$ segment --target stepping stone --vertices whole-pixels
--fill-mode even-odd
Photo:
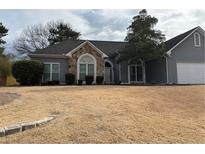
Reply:
[[[22,132],[23,131],[37,127],[36,126],[36,122],[30,122],[28,123],[23,123],[21,124],[22,128]]]
[[[8,135],[16,133],[21,131],[21,127],[22,128],[20,124],[16,124],[18,125],[14,125],[6,127],[5,128],[5,135]]]
[[[55,118],[53,117],[47,117],[49,118],[45,118],[41,120],[37,121],[36,122],[36,126],[39,126],[47,123],[53,119]]]
[[[5,129],[4,128],[0,128],[0,137],[6,136],[5,135]]]

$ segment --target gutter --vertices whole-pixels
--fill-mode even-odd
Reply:
[[[60,54],[28,54],[29,57],[34,58],[58,58],[67,59],[68,57],[68,56]]]

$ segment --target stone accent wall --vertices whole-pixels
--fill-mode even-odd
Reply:
[[[104,60],[102,56],[94,49],[93,49],[87,42],[84,46],[77,51],[73,53],[71,58],[69,58],[69,73],[71,73],[75,74],[76,79],[77,81],[77,62],[79,57],[84,54],[88,53],[95,57],[96,61],[96,76],[102,75],[103,77],[104,75]]]

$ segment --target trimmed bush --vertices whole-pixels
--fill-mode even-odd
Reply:
[[[47,85],[59,85],[61,83],[57,80],[52,80],[54,81],[48,81],[44,84]]]
[[[66,84],[68,85],[70,85],[74,84],[75,79],[75,75],[71,73],[68,73],[66,74],[65,75]]]
[[[14,63],[12,67],[12,73],[13,75],[20,84],[21,85],[36,85],[40,84],[42,78],[43,72],[43,64],[41,62],[32,60],[22,60]]]
[[[82,85],[83,80],[82,82],[82,80],[78,80],[78,85]]]
[[[103,83],[104,77],[102,76],[97,76],[96,78],[96,82],[99,86],[100,85]]]
[[[94,77],[89,75],[85,76],[85,81],[87,85],[91,85],[93,83]]]

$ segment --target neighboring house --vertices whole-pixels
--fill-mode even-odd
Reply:
[[[94,83],[97,76],[104,76],[104,82],[108,84],[115,83],[129,84],[134,83],[166,83],[170,84],[174,83],[179,84],[205,84],[205,32],[200,26],[193,29],[175,37],[165,42],[165,46],[167,53],[165,57],[160,59],[150,61],[143,64],[141,63],[130,65],[126,62],[122,62],[118,63],[119,55],[119,51],[123,49],[126,46],[127,42],[102,41],[84,40],[68,40],[46,48],[29,55],[31,59],[39,60],[43,62],[45,67],[43,78],[43,82],[54,80],[59,80],[61,84],[65,83],[65,73],[72,73],[76,75],[76,84],[79,79],[85,80],[85,75],[94,75]]]

